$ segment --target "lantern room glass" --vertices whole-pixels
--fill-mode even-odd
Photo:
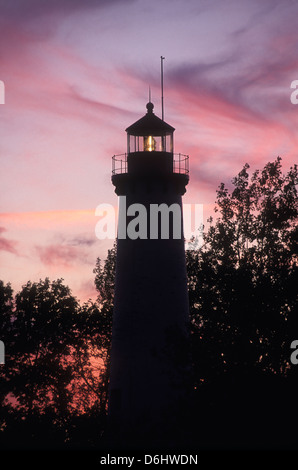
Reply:
[[[128,153],[145,152],[166,152],[173,153],[173,133],[168,135],[162,135],[164,136],[156,135],[136,136],[132,135],[128,135],[127,144],[127,149]]]

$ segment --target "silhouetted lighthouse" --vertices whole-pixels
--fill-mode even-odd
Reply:
[[[173,153],[173,134],[175,129],[153,113],[154,106],[150,101],[147,105],[147,112],[143,117],[126,129],[127,135],[127,154],[113,157],[112,181],[116,194],[120,196],[114,309],[109,400],[109,418],[113,428],[123,436],[147,435],[163,429],[185,399],[188,371],[188,359],[187,348],[189,315],[182,212],[182,198],[189,180],[188,167],[188,156]]]

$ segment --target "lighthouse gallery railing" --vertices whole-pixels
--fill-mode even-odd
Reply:
[[[189,174],[189,156],[179,153],[173,153],[173,173],[184,174]],[[115,155],[112,157],[112,175],[127,173],[127,153],[123,154]]]

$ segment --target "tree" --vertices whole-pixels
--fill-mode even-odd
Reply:
[[[277,358],[274,354],[276,349],[288,347],[285,342],[288,320],[292,321],[297,302],[296,291],[294,287],[297,280],[297,216],[298,212],[297,199],[297,166],[292,167],[287,175],[282,175],[280,157],[273,163],[268,163],[262,172],[255,171],[249,182],[248,165],[232,180],[235,189],[230,193],[223,183],[218,187],[216,211],[220,213],[215,223],[211,219],[209,230],[204,234],[204,246],[196,252],[188,251],[187,256],[192,322],[196,331],[199,326],[200,334],[208,328],[208,338],[218,332],[221,336],[213,339],[213,343],[219,345],[215,370],[226,368],[228,363],[239,364],[283,373],[288,367],[288,356],[281,354]],[[224,351],[223,338],[229,350]],[[235,352],[231,344],[235,345]]]
[[[100,258],[97,258],[96,265],[93,271],[95,275],[95,285],[98,292],[98,297],[97,301],[100,306],[100,315],[99,328],[102,345],[103,356],[102,356],[104,367],[102,377],[102,382],[103,386],[102,393],[102,402],[104,399],[105,406],[107,406],[108,394],[108,390],[110,367],[111,344],[112,334],[113,311],[114,297],[115,276],[116,262],[116,241],[112,248],[108,250],[107,256],[103,264]]]
[[[298,213],[297,198],[297,166],[292,167],[284,176],[281,170],[281,159],[277,158],[275,162],[266,164],[262,171],[256,170],[250,179],[247,164],[232,181],[233,191],[229,191],[223,182],[218,188],[216,206],[217,219],[210,218],[208,230],[204,233],[204,244],[199,250],[187,252],[187,260],[192,327],[192,341],[194,376],[194,384],[200,398],[204,397],[209,403],[208,411],[213,402],[213,415],[221,416],[224,406],[230,410],[229,417],[225,416],[226,422],[231,422],[232,408],[234,412],[233,419],[245,409],[250,410],[250,420],[259,411],[259,416],[269,416],[268,406],[279,390],[284,405],[275,403],[271,410],[274,416],[281,412],[281,407],[285,405],[293,370],[290,361],[290,345],[298,325],[297,298],[297,217]]]
[[[92,435],[86,433],[78,435],[77,424],[84,425],[83,421],[88,416],[90,420],[97,413],[97,428],[93,430],[93,441],[98,441],[103,423],[100,419],[104,406],[101,402],[102,375],[104,367],[100,363],[99,359],[103,341],[98,341],[94,348],[94,340],[100,338],[100,331],[95,331],[100,314],[96,304],[88,303],[81,307],[62,280],[52,281],[46,280],[35,283],[28,282],[13,299],[11,287],[0,283],[0,304],[1,312],[0,331],[7,347],[6,364],[1,370],[2,412],[1,435],[3,444],[12,445],[17,441],[19,446],[46,447],[62,446],[73,441],[74,437],[80,440],[79,444],[89,445],[88,439],[92,441]]]
[[[93,271],[95,275],[94,283],[99,294],[97,299],[101,309],[102,332],[105,337],[105,345],[108,350],[110,348],[112,329],[113,306],[114,300],[115,273],[116,265],[116,243],[114,243],[113,247],[108,250],[106,259],[103,265],[100,258],[97,258],[96,265]]]

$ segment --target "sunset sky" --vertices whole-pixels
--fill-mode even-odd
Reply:
[[[165,120],[175,128],[175,151],[190,155],[190,181],[184,202],[204,204],[205,218],[215,203],[217,185],[224,181],[227,185],[247,162],[252,171],[281,155],[284,172],[298,160],[298,106],[291,103],[291,82],[298,79],[298,1],[291,0],[104,0],[0,0],[0,79],[5,83],[5,104],[0,105],[1,198],[0,203],[0,278],[17,290],[28,280],[63,278],[80,301],[95,297],[93,269],[98,255],[104,259],[112,241],[99,241],[95,235],[95,208],[102,203],[118,204],[111,181],[111,156],[126,151],[126,128],[145,114],[149,85],[156,115],[161,116],[160,83],[160,56],[164,55]]]

